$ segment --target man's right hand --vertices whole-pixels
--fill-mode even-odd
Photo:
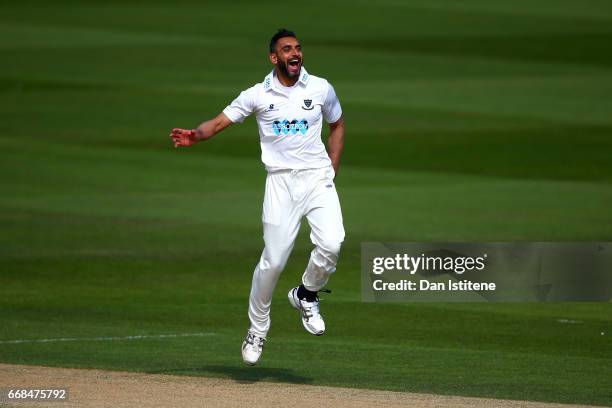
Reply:
[[[170,135],[174,143],[175,148],[180,147],[187,147],[199,142],[207,140],[214,136],[221,131],[229,126],[233,123],[223,112],[216,116],[216,117],[201,124],[195,129],[189,129],[174,128]]]
[[[190,146],[198,142],[199,140],[195,131],[190,129],[174,128],[170,136],[174,143],[174,147],[176,148],[180,146],[185,147]]]

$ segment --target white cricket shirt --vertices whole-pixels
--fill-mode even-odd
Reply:
[[[281,85],[276,79],[273,71],[265,77],[264,81],[242,92],[223,112],[233,123],[242,122],[250,114],[255,113],[259,130],[262,161],[269,172],[291,169],[312,169],[330,166],[331,162],[321,139],[322,123],[323,119],[329,123],[334,123],[340,119],[342,110],[334,89],[325,79],[310,75],[302,66],[299,80],[289,89]]]

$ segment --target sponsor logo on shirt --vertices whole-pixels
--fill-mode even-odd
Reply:
[[[306,134],[309,126],[307,120],[305,119],[298,120],[294,119],[290,121],[286,119],[282,120],[275,120],[272,124],[272,128],[275,135],[295,135],[299,133]]]

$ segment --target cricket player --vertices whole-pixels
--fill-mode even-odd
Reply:
[[[318,293],[326,284],[330,275],[335,271],[341,246],[345,236],[340,205],[334,182],[338,170],[344,142],[344,125],[341,107],[333,87],[325,79],[309,74],[303,66],[303,55],[300,43],[293,32],[281,28],[271,39],[269,46],[269,59],[275,68],[261,82],[244,91],[216,117],[191,130],[175,128],[170,135],[176,147],[190,146],[198,142],[207,140],[234,123],[240,123],[251,114],[255,114],[258,126],[263,162],[267,171],[262,218],[265,247],[253,275],[248,312],[250,327],[242,346],[242,357],[246,364],[253,365],[257,363],[262,353],[271,322],[270,309],[273,292],[292,250],[303,216],[307,219],[311,229],[310,237],[314,246],[300,285],[289,290],[289,303],[300,312],[304,328],[313,335],[322,335],[325,330],[325,323],[320,313]],[[323,120],[330,124],[327,151],[321,139]]]

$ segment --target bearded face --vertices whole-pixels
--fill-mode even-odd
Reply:
[[[271,62],[276,65],[277,68],[281,74],[290,79],[298,78],[300,74],[303,61],[303,57],[300,44],[295,37],[284,37],[278,40],[276,48],[276,52],[270,55]]]

